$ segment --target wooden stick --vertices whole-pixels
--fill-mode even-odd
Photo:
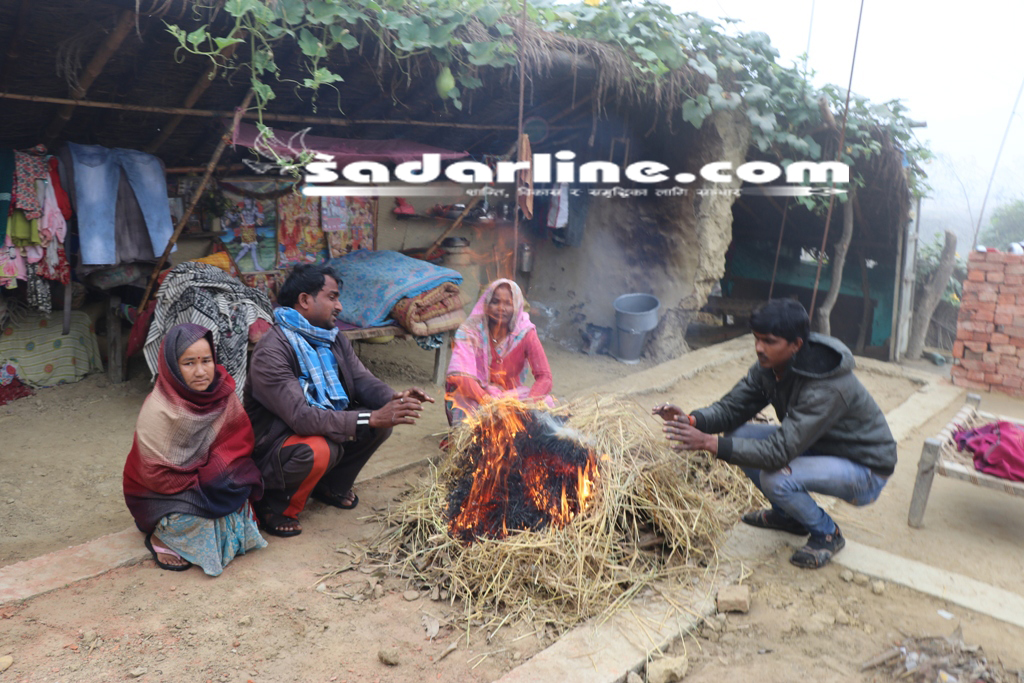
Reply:
[[[93,56],[83,73],[73,93],[73,98],[66,103],[58,112],[44,134],[44,143],[48,148],[70,119],[75,108],[96,79],[102,72],[108,62],[117,51],[125,38],[129,35],[137,15],[132,10],[124,10],[120,13],[116,26]]]
[[[463,220],[472,208],[484,198],[482,194],[474,197],[467,203],[464,209],[461,213],[438,237],[428,248],[424,254],[424,259],[429,260],[434,252],[439,248],[442,241],[462,224]]]
[[[172,235],[155,267],[138,308],[140,312],[144,310],[162,268],[166,262],[171,251],[200,200],[205,189],[222,154],[230,141],[244,111],[249,105],[254,95],[254,90],[250,88],[234,117],[231,128],[222,136],[208,164],[204,175],[199,185],[194,192],[188,206],[179,220]]]
[[[222,50],[217,56],[216,61],[212,60],[208,67],[198,79],[184,100],[183,106],[191,110],[203,94],[212,84],[218,69],[228,60],[232,57],[240,43],[233,43]],[[185,114],[177,114],[163,126],[160,133],[143,150],[153,155],[165,141],[169,138],[184,119]],[[244,39],[247,35],[246,31],[240,29],[230,34],[229,39]]]
[[[172,167],[164,169],[167,175],[178,174],[184,174],[205,172],[207,166],[185,166],[181,167]],[[219,166],[213,170],[216,172],[226,172],[240,170],[247,168],[245,164],[231,164],[229,165]]]
[[[263,112],[262,120],[341,126],[372,125],[400,125],[483,130],[504,130],[515,131],[518,126],[502,124],[475,124],[455,122],[436,122],[382,119],[353,119],[282,114]],[[139,112],[215,118],[232,118],[236,112],[222,110],[210,110],[124,104],[73,99],[0,92],[0,99],[58,104]],[[551,126],[548,130],[574,130],[584,127],[577,125]],[[245,112],[241,118],[255,119],[260,118],[258,112]]]

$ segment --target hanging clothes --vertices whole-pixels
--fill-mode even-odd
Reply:
[[[126,178],[143,219],[142,223],[148,236],[152,253],[162,253],[168,244],[173,233],[164,169],[158,157],[134,150],[68,143],[74,179],[75,205],[77,210],[82,262],[87,265],[114,265],[119,263],[117,234],[118,202],[122,173]]]
[[[27,274],[26,282],[27,284],[27,296],[29,307],[47,317],[52,311],[52,301],[50,288],[48,283],[39,275],[37,264],[29,263],[26,268]]]
[[[518,185],[524,193],[517,196],[517,203],[524,216],[528,220],[534,216],[534,208],[532,162],[532,151],[529,136],[523,133],[519,140],[518,157],[518,162],[529,162],[531,166],[517,171],[518,177]]]
[[[13,245],[10,234],[6,234],[4,246],[0,250],[0,287],[11,289],[17,288],[17,280],[26,280],[26,265],[20,249]]]
[[[13,149],[0,149],[0,243],[4,242],[6,235],[6,220],[4,220],[8,214],[12,198],[12,194],[15,170],[15,158]]]
[[[15,150],[15,173],[12,194],[12,207],[18,209],[22,209],[30,221],[40,218],[42,211],[36,190],[35,180],[48,178],[49,172],[45,146],[38,145],[25,152]]]
[[[51,156],[48,163],[50,175],[50,182],[54,192],[56,201],[65,220],[69,220],[72,215],[72,208],[70,199],[61,182],[59,168],[60,164],[57,158]]]

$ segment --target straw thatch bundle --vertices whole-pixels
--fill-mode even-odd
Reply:
[[[472,427],[463,426],[454,434],[449,456],[432,470],[429,484],[411,493],[381,517],[386,527],[371,544],[371,553],[388,562],[393,571],[418,584],[447,589],[452,599],[461,601],[467,622],[491,626],[520,619],[545,622],[560,630],[619,607],[653,581],[704,573],[715,568],[719,535],[759,495],[739,471],[702,453],[678,454],[669,450],[663,437],[652,430],[639,405],[614,397],[590,396],[575,401],[553,412],[568,417],[567,426],[579,431],[598,454],[600,477],[599,493],[585,511],[564,528],[515,532],[503,539],[479,539],[467,546],[450,536],[446,514],[450,488],[462,475],[466,460],[460,457],[473,439]],[[500,400],[481,410],[500,410]]]

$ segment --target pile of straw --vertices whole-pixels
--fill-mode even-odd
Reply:
[[[462,604],[466,621],[490,629],[521,619],[549,624],[560,630],[621,607],[653,581],[704,574],[717,565],[717,542],[724,527],[731,526],[739,513],[752,507],[758,494],[741,472],[703,453],[679,454],[670,451],[662,435],[653,431],[642,407],[615,397],[593,396],[580,399],[553,411],[569,417],[567,426],[578,430],[597,453],[600,465],[600,492],[586,511],[564,528],[516,532],[504,539],[481,539],[467,546],[448,535],[446,512],[448,495],[466,460],[460,457],[473,437],[470,427],[462,427],[454,434],[449,457],[432,470],[429,484],[412,492],[381,517],[386,528],[370,545],[370,552],[389,565],[392,571],[421,586],[441,587]]]

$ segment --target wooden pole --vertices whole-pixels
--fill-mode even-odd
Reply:
[[[518,108],[517,138],[516,142],[518,150],[521,152],[523,148],[524,95],[525,89],[525,59],[523,41],[527,16],[527,0],[522,0],[522,9],[520,25],[519,54],[519,85]],[[517,173],[515,186],[516,198],[514,205],[512,257],[512,270],[510,277],[514,280],[517,270],[519,226],[519,206],[518,202],[519,180],[519,173]],[[521,161],[521,154],[517,154],[517,161]]]
[[[98,76],[100,75],[108,62],[118,50],[123,41],[129,34],[137,16],[132,10],[124,10],[120,13],[116,26],[93,56],[83,72],[77,86],[72,94],[72,99],[60,109],[43,136],[44,143],[48,148],[70,119],[74,110]]]
[[[282,114],[263,112],[262,120],[338,126],[375,125],[403,125],[427,127],[481,130],[503,130],[516,131],[518,126],[503,124],[475,124],[456,122],[436,122],[405,120],[375,119],[353,119]],[[0,92],[0,99],[9,99],[13,100],[109,109],[138,112],[214,118],[231,118],[235,116],[235,112],[223,110],[210,110],[124,104],[73,99]],[[550,126],[548,130],[575,130],[584,127],[579,125],[566,125],[562,126]],[[241,118],[255,119],[260,118],[258,112],[245,112]]]
[[[205,172],[207,166],[185,166],[181,167],[170,167],[165,169],[165,173],[168,175],[195,173]],[[227,172],[246,169],[248,167],[244,164],[232,164],[215,167],[215,172]]]
[[[138,308],[139,312],[144,311],[162,267],[166,263],[171,251],[200,200],[205,189],[210,180],[220,158],[232,138],[244,111],[249,105],[254,95],[254,90],[250,88],[235,115],[231,128],[221,138],[207,166],[204,176],[193,194],[189,204],[180,218],[173,233],[155,267]]]
[[[773,295],[775,280],[777,273],[777,267],[780,254],[788,211],[789,199],[787,196],[784,206],[782,218],[773,268],[768,297],[768,300],[771,300]]]
[[[212,84],[218,70],[224,62],[232,57],[239,43],[235,43],[228,46],[217,55],[217,61],[211,61],[208,67],[198,79],[191,90],[183,101],[183,108],[192,109],[199,99]],[[150,154],[154,154],[170,137],[184,119],[185,114],[176,114],[172,119],[162,126],[160,133],[143,150]],[[244,39],[247,34],[243,29],[231,34],[230,38]]]

